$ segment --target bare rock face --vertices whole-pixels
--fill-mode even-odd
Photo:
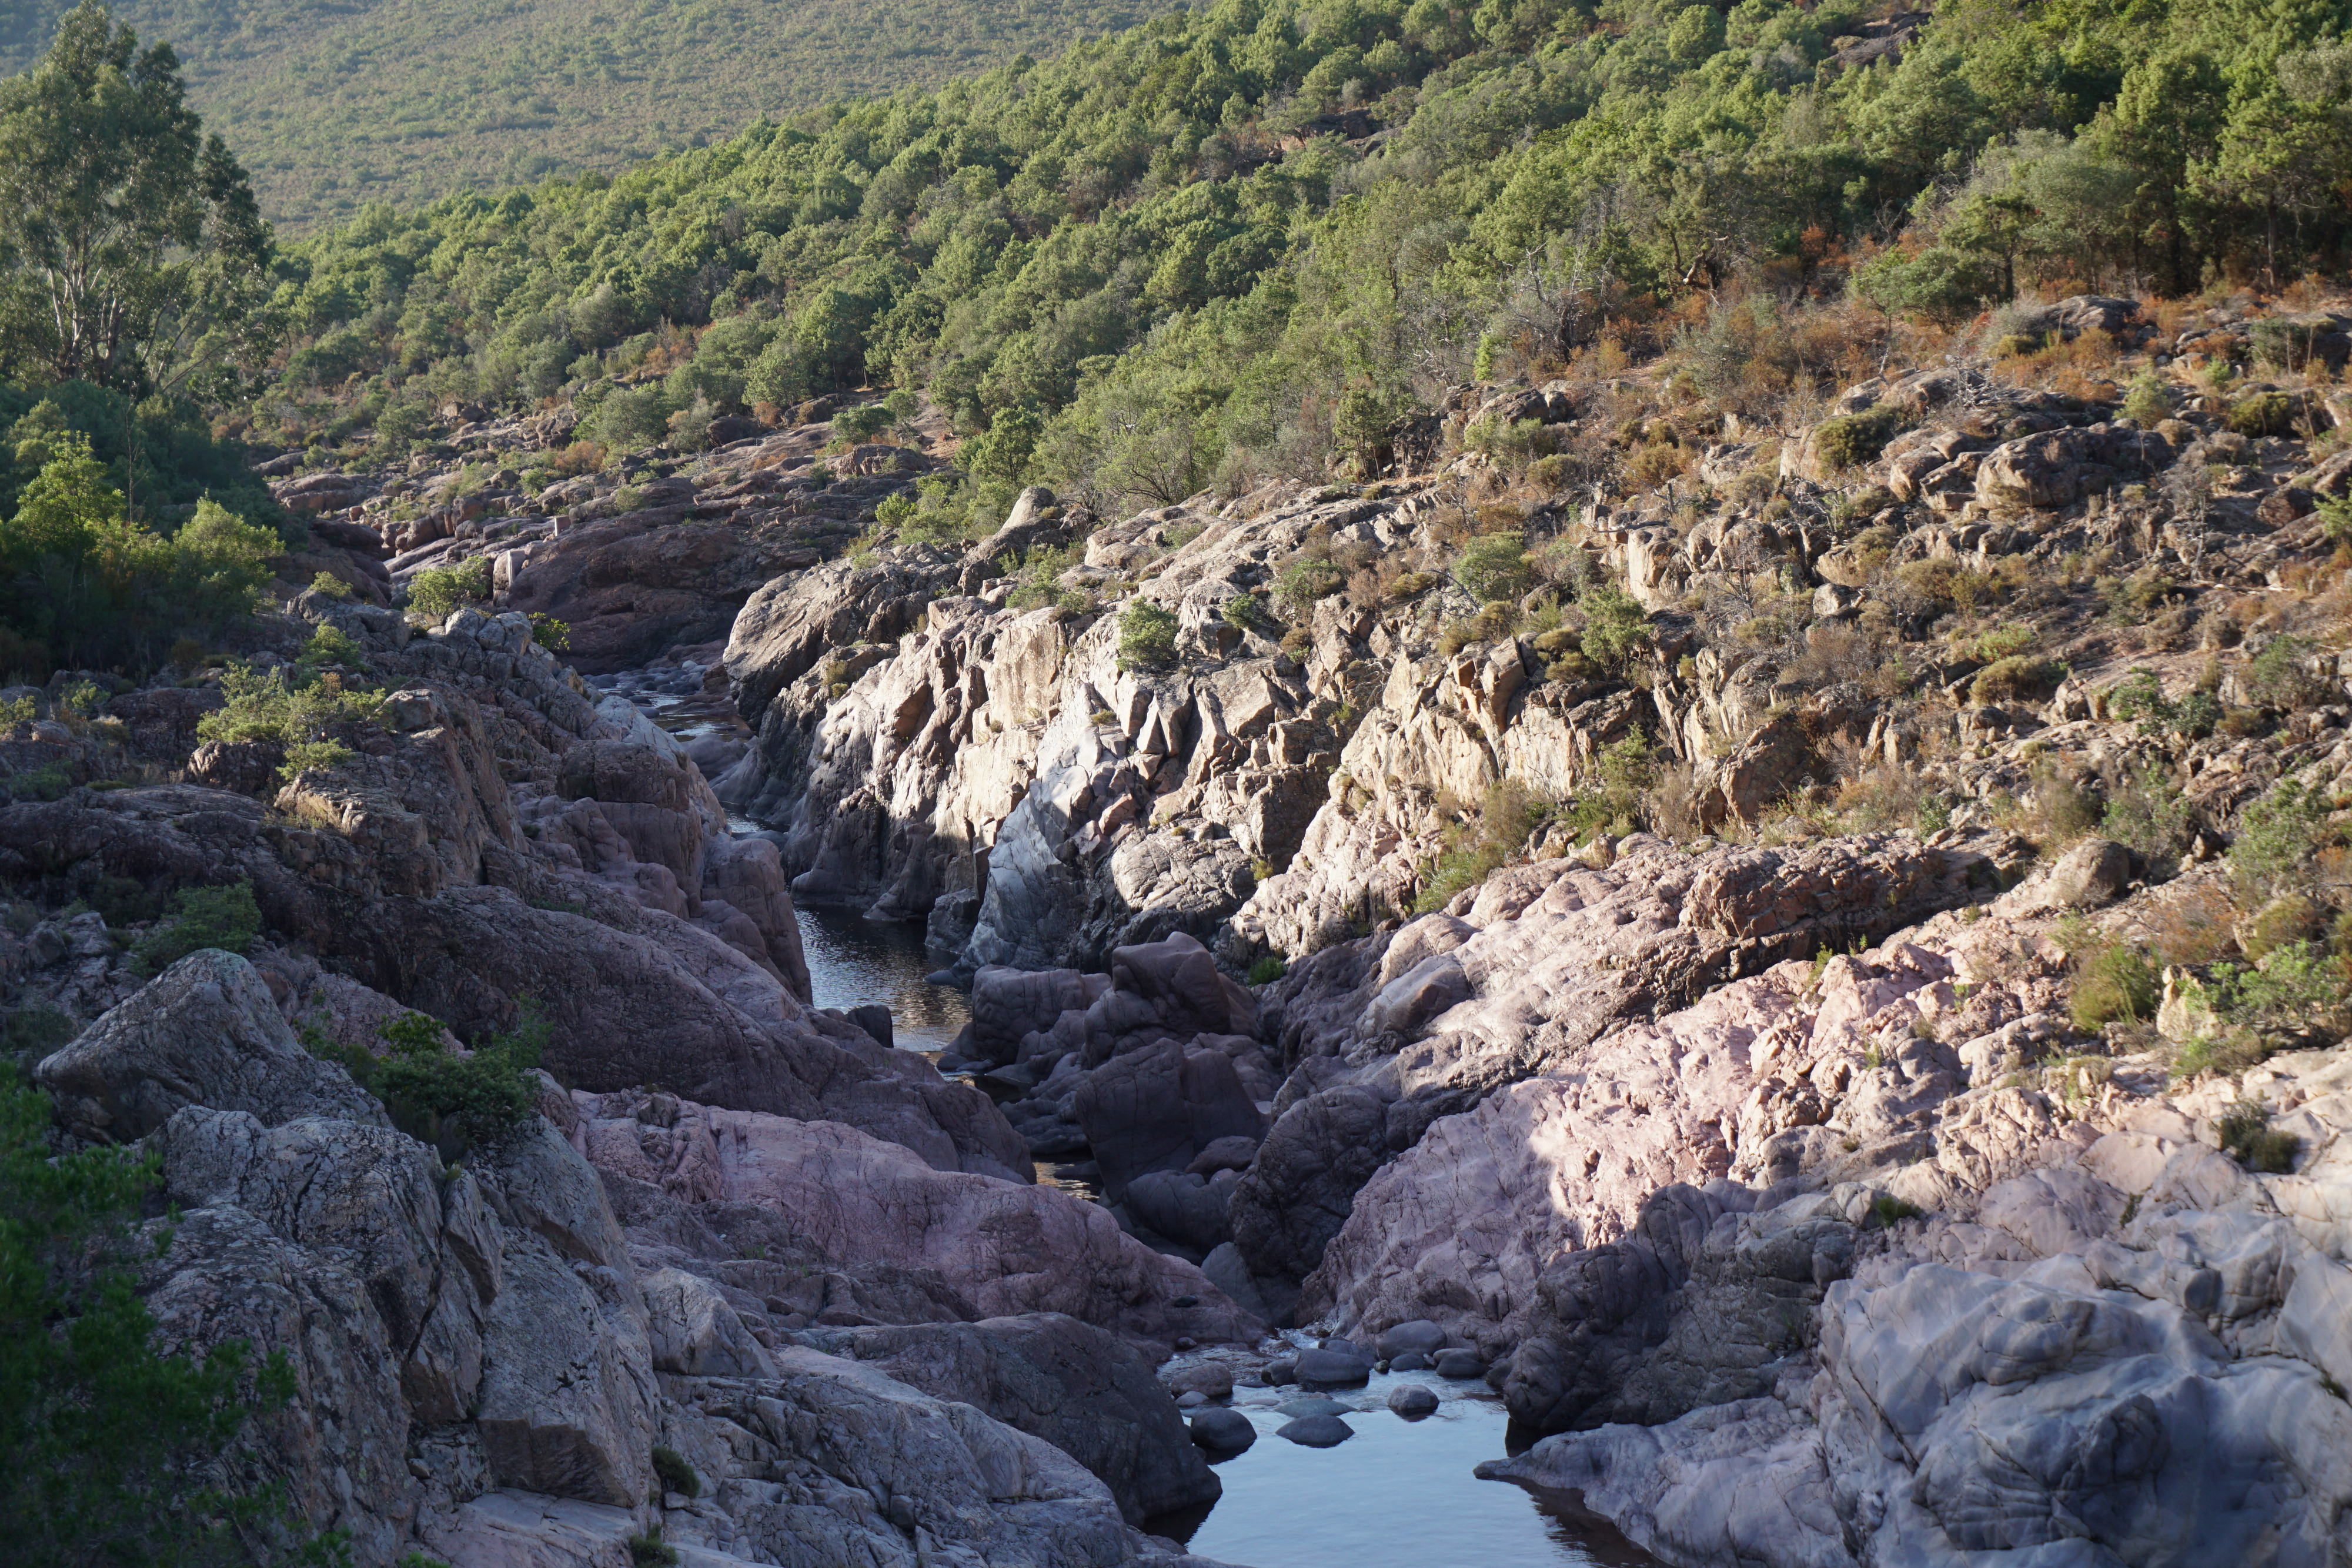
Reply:
[[[810,1009],[796,916],[772,845],[729,838],[724,810],[677,742],[620,698],[593,704],[531,637],[522,616],[457,612],[437,633],[414,638],[337,606],[332,612],[394,688],[350,764],[301,775],[268,808],[247,795],[181,784],[89,794],[0,808],[0,870],[26,884],[122,877],[156,891],[246,879],[270,930],[332,961],[360,985],[448,1022],[462,1039],[515,1026],[521,997],[536,1001],[553,1027],[546,1063],[591,1090],[658,1082],[699,1097],[804,1117],[841,1119],[912,1145],[940,1166],[1027,1179],[1026,1145],[982,1093],[944,1081],[919,1056],[886,1050],[853,1024]],[[96,1083],[73,1092],[111,1115]],[[299,1051],[281,1021],[275,1048]],[[350,1114],[373,1115],[363,1095]]]
[[[381,1106],[339,1066],[313,1059],[303,1050],[260,976],[244,958],[209,948],[188,956],[38,1065],[35,1080],[58,1098],[61,1119],[81,1137],[132,1142],[161,1127],[183,1106],[196,1104],[250,1113],[270,1126],[303,1116],[324,1115],[375,1126],[387,1125]]]
[[[808,1122],[674,1101],[652,1111],[641,1095],[580,1095],[578,1145],[607,1180],[636,1183],[707,1217],[703,1237],[734,1236],[766,1249],[796,1249],[851,1267],[884,1266],[934,1274],[984,1316],[1061,1312],[1163,1354],[1179,1336],[1204,1342],[1249,1339],[1258,1326],[1187,1263],[1151,1251],[1120,1231],[1107,1210],[1055,1189],[935,1170],[905,1149],[834,1122]]]
[[[849,1335],[848,1354],[933,1397],[971,1404],[1009,1427],[1044,1439],[1086,1466],[1110,1489],[1129,1523],[1216,1500],[1222,1490],[1149,1363],[1125,1343],[1093,1326],[1059,1313],[1034,1313],[966,1323],[862,1328]]]
[[[1271,1018],[1295,1070],[1262,1158],[1233,1195],[1234,1238],[1255,1274],[1297,1282],[1316,1271],[1372,1170],[1416,1145],[1440,1118],[1458,1117],[1518,1081],[1578,1067],[1593,1045],[1634,1019],[1689,1002],[1709,985],[1801,955],[1845,947],[1974,896],[1995,877],[1983,855],[1900,836],[1832,841],[1794,852],[1719,848],[1694,857],[1653,840],[1627,840],[1606,870],[1557,859],[1498,873],[1456,914],[1433,915],[1303,965],[1272,992]],[[1729,1167],[1725,1141],[1692,1126],[1689,1138],[1664,1137],[1683,1165],[1676,1179],[1703,1180]],[[1428,1155],[1429,1169],[1476,1168],[1477,1158],[1455,1143],[1476,1118],[1446,1124],[1446,1145]],[[1331,1281],[1309,1291],[1307,1311],[1348,1288]],[[1507,1152],[1521,1142],[1521,1129],[1498,1129],[1492,1146]],[[1637,1071],[1680,1078],[1671,1046],[1664,1061]],[[1456,1287],[1452,1312],[1475,1304]],[[1481,1220],[1455,1216],[1471,1235]]]

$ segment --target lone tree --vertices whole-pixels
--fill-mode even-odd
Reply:
[[[199,117],[186,106],[178,57],[167,44],[140,50],[131,28],[117,26],[104,6],[86,1],[63,17],[52,50],[32,72],[0,83],[0,374],[87,381],[139,398],[159,391],[215,392],[235,381],[266,337],[272,240],[242,169],[217,135],[205,137]]]

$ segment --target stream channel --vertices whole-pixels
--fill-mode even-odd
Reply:
[[[1289,1418],[1275,1408],[1300,1390],[1236,1386],[1231,1404],[1247,1416],[1260,1436],[1249,1450],[1216,1463],[1223,1495],[1208,1508],[1150,1521],[1151,1531],[1181,1540],[1196,1555],[1248,1568],[1559,1568],[1577,1563],[1624,1568],[1654,1563],[1604,1523],[1581,1514],[1568,1499],[1538,1497],[1512,1484],[1475,1479],[1475,1465],[1507,1454],[1508,1418],[1500,1400],[1480,1382],[1451,1381],[1425,1373],[1375,1375],[1366,1388],[1333,1392],[1356,1436],[1330,1449],[1304,1448],[1275,1435]],[[933,1054],[950,1043],[970,1015],[963,994],[923,979],[938,962],[926,955],[920,925],[868,922],[851,909],[799,910],[815,1005],[845,1009],[879,1000],[890,1007],[898,1046]],[[1403,1383],[1422,1383],[1442,1400],[1436,1414],[1409,1422],[1385,1407],[1390,1391]],[[1091,1196],[1084,1181],[1042,1166],[1040,1179]]]
[[[1570,1499],[1533,1494],[1512,1484],[1476,1479],[1474,1467],[1511,1451],[1505,1406],[1482,1382],[1451,1381],[1425,1373],[1375,1375],[1366,1388],[1334,1392],[1355,1435],[1333,1448],[1307,1448],[1275,1436],[1289,1418],[1276,1407],[1300,1390],[1236,1386],[1232,1400],[1260,1435],[1251,1448],[1216,1462],[1223,1494],[1208,1507],[1150,1521],[1151,1532],[1179,1539],[1196,1555],[1244,1568],[1642,1568],[1654,1563],[1604,1522],[1580,1512]],[[851,908],[803,908],[798,911],[814,1006],[845,1009],[877,1001],[890,1008],[897,1047],[935,1056],[951,1042],[971,1015],[961,991],[925,981],[938,962],[926,952],[921,924],[871,922]],[[687,708],[676,696],[628,694],[683,740],[741,727]],[[1436,1413],[1410,1422],[1385,1407],[1390,1391],[1406,1382],[1423,1384],[1442,1401]],[[1092,1200],[1092,1166],[1039,1166],[1039,1180]],[[756,832],[754,824],[735,820],[734,831]]]

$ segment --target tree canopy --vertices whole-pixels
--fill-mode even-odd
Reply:
[[[33,71],[0,84],[0,257],[6,261],[5,293],[0,295],[0,373],[85,382],[137,395],[192,384],[205,393],[226,392],[269,329],[256,308],[266,301],[272,242],[242,171],[217,134],[207,138],[185,100],[177,57],[167,44],[140,49],[130,27],[116,26],[103,6],[85,3],[62,17],[52,50]]]

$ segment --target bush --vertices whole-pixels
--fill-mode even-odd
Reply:
[[[1277,578],[1273,595],[1281,601],[1294,617],[1303,616],[1316,601],[1339,591],[1345,583],[1345,574],[1340,568],[1327,559],[1304,555],[1293,560]]]
[[[1657,768],[1648,738],[1637,733],[1597,751],[1592,777],[1564,813],[1563,821],[1580,841],[1604,832],[1622,836],[1643,825],[1647,793],[1657,779]]]
[[[289,780],[306,768],[329,768],[351,759],[352,754],[330,734],[331,727],[372,719],[383,706],[382,695],[348,691],[324,678],[294,685],[282,666],[262,673],[245,665],[232,665],[222,674],[225,707],[201,716],[195,730],[200,740],[274,743],[287,749],[287,761],[279,776]]]
[[[320,570],[315,575],[310,586],[311,591],[321,595],[340,600],[350,600],[354,592],[351,585],[330,571]]]
[[[1161,667],[1172,660],[1178,622],[1174,613],[1139,599],[1131,602],[1119,620],[1118,663],[1122,670]]]
[[[520,1021],[515,1030],[482,1036],[469,1056],[451,1054],[443,1048],[443,1024],[425,1014],[412,1012],[381,1024],[378,1032],[391,1049],[383,1058],[336,1047],[315,1029],[303,1031],[304,1045],[313,1055],[341,1062],[359,1083],[378,1097],[399,1130],[438,1147],[444,1159],[453,1163],[470,1148],[494,1145],[529,1120],[535,1111],[539,1084],[533,1075],[551,1030],[532,998],[519,997]]]
[[[2241,1102],[2221,1115],[2216,1126],[2221,1146],[2251,1170],[2269,1174],[2284,1174],[2291,1171],[2300,1141],[2294,1135],[2270,1126],[2270,1113],[2257,1103]]]
[[[2178,856],[2188,847],[2195,815],[2167,768],[2152,761],[2110,789],[2099,828],[2105,836],[2140,853],[2156,877],[2168,876],[2176,867]]]
[[[1266,955],[1254,961],[1248,972],[1248,983],[1253,986],[1263,986],[1281,980],[1286,973],[1286,963],[1279,956]]]
[[[1583,653],[1611,672],[1617,672],[1636,651],[1649,644],[1654,634],[1646,612],[1633,596],[1612,585],[1598,585],[1585,592],[1579,601],[1587,622],[1580,641]]]
[[[177,913],[167,924],[150,933],[136,948],[136,960],[142,974],[156,974],[194,952],[211,948],[242,956],[260,932],[261,918],[249,881],[224,885],[184,888],[176,896]]]
[[[2110,938],[2084,934],[2066,943],[2076,969],[2070,993],[2070,1012],[2077,1030],[2095,1033],[2109,1022],[2143,1022],[2152,1019],[2162,998],[2162,976],[2150,956],[2135,946]]]
[[[2242,812],[2239,829],[2230,851],[2231,868],[2243,901],[2250,906],[2258,906],[2283,893],[2305,887],[2313,877],[2317,852],[2336,837],[2327,817],[2327,803],[2322,796],[2291,778],[2281,780]]]
[[[2159,679],[2153,672],[2141,667],[2131,672],[2108,691],[2107,706],[2110,716],[2119,720],[2138,719],[2141,733],[2152,736],[2168,733],[2197,739],[2210,736],[2223,717],[2220,703],[2213,694],[2200,687],[2177,700],[2166,696]]]
[[[8,1562],[23,1568],[78,1568],[83,1564],[349,1563],[339,1536],[300,1542],[281,1487],[257,1484],[261,1468],[247,1441],[251,1417],[285,1406],[296,1385],[282,1355],[257,1363],[244,1341],[215,1344],[202,1359],[154,1350],[155,1320],[134,1287],[137,1269],[155,1257],[157,1238],[134,1236],[129,1228],[158,1179],[160,1157],[106,1146],[58,1155],[49,1145],[53,1108],[47,1096],[0,1066],[0,1518],[7,1521]]]
[[[2065,677],[2069,668],[2060,661],[2013,654],[1998,660],[1979,673],[1970,686],[1971,701],[1977,704],[2047,698]]]
[[[1414,908],[1418,914],[1444,908],[1458,893],[1476,885],[1519,853],[1532,834],[1556,810],[1552,804],[1535,796],[1519,780],[1505,779],[1491,787],[1483,799],[1474,826],[1456,826],[1449,832],[1449,846],[1426,869]]]
[[[1522,533],[1504,533],[1483,536],[1470,542],[1455,566],[1454,575],[1466,591],[1478,602],[1514,598],[1524,592],[1531,577]]]
[[[2300,411],[2296,400],[2286,392],[2273,392],[2252,395],[2235,403],[2228,410],[2225,419],[2229,430],[2250,438],[2293,434]]]
[[[1818,426],[1814,434],[1814,447],[1823,465],[1833,471],[1843,471],[1874,460],[1895,434],[1900,421],[1895,409],[1880,407],[1855,413],[1832,417]]]
[[[568,651],[571,630],[569,623],[545,612],[532,612],[529,616],[533,642],[538,645],[558,653]]]
[[[677,1493],[690,1499],[698,1498],[701,1493],[701,1481],[692,1465],[674,1448],[665,1445],[656,1445],[651,1451],[652,1466],[665,1490]]]
[[[2143,429],[2149,428],[2169,416],[2171,410],[2164,382],[2152,371],[2147,371],[2134,380],[2127,391],[2123,404],[2123,412],[2134,423]]]
[[[2243,674],[2243,685],[2252,700],[2267,707],[2294,711],[2320,706],[2337,695],[2304,665],[2315,650],[2307,640],[2291,635],[2275,636],[2248,664]]]
[[[452,567],[426,569],[415,574],[407,588],[407,607],[437,621],[445,619],[463,605],[487,601],[492,593],[492,569],[488,558],[478,555]]]

